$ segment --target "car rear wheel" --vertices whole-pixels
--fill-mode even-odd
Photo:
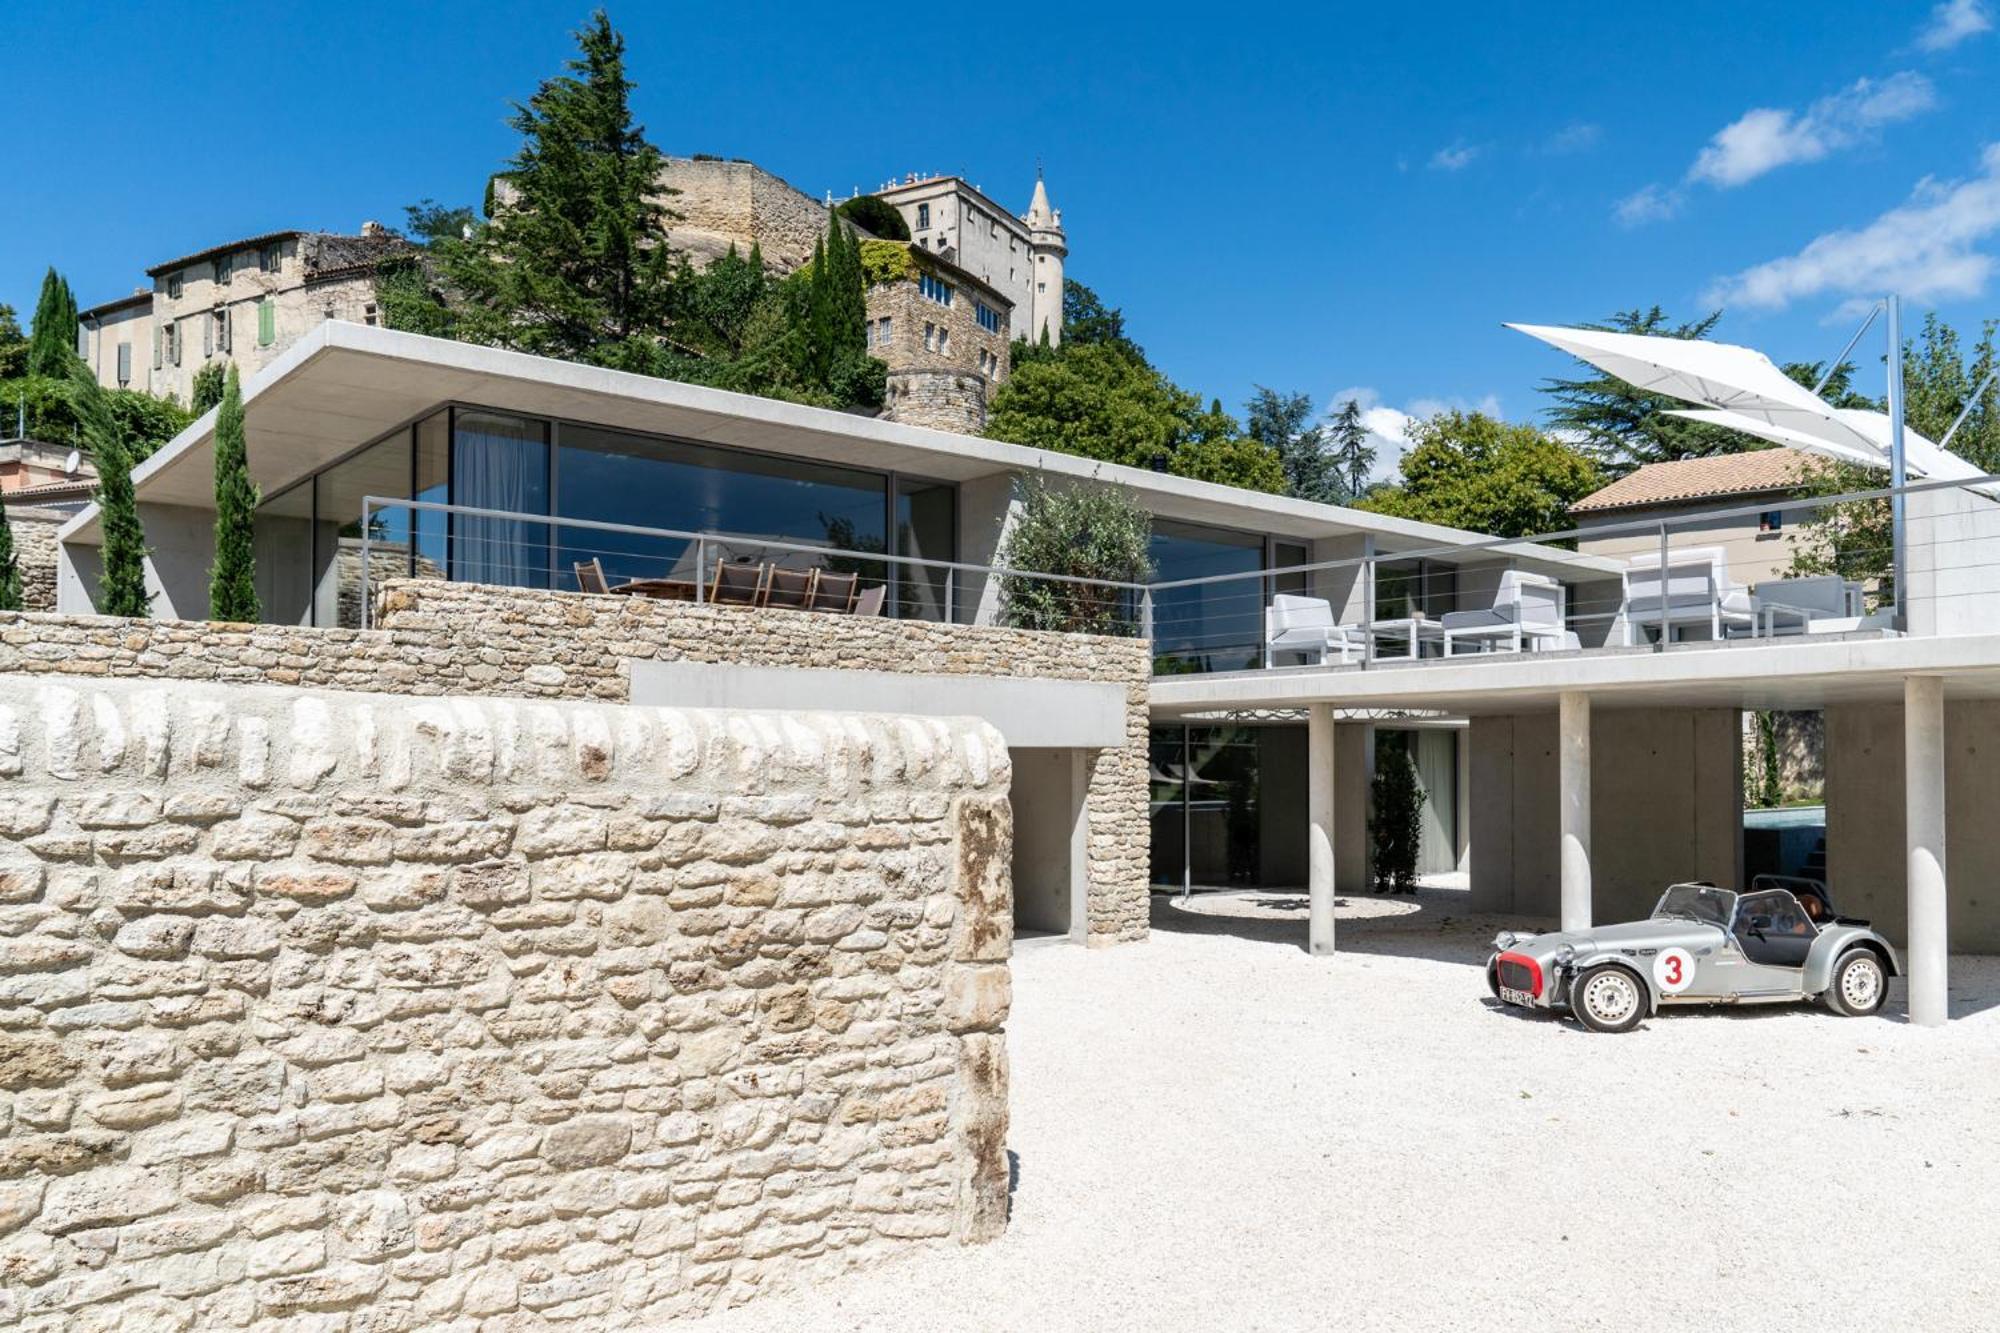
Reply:
[[[1571,986],[1570,1008],[1582,1024],[1593,1031],[1611,1033],[1627,1032],[1637,1026],[1646,1011],[1644,984],[1632,971],[1616,964],[1602,964],[1582,972]]]
[[[1486,967],[1486,979],[1491,993],[1495,999],[1500,999],[1500,985],[1498,977],[1498,968],[1497,959],[1489,961]]]
[[[1879,955],[1867,947],[1856,947],[1843,954],[1835,965],[1831,984],[1825,994],[1827,1004],[1834,1012],[1847,1016],[1869,1016],[1880,1010],[1886,998],[1887,972]]]

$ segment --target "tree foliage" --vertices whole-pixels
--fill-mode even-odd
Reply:
[[[69,379],[81,434],[99,470],[97,501],[102,539],[98,610],[110,616],[144,617],[150,610],[150,598],[146,590],[144,565],[146,547],[131,476],[134,459],[106,392],[80,358],[70,358]]]
[[[23,581],[18,562],[11,526],[6,514],[4,503],[0,503],[0,611],[19,611],[23,609]]]
[[[210,360],[196,371],[191,384],[191,410],[197,417],[219,404],[223,399],[225,388],[224,362]]]
[[[1330,451],[1326,428],[1315,423],[1311,396],[1301,393],[1283,393],[1258,384],[1245,409],[1247,436],[1274,452],[1283,472],[1283,492],[1293,497],[1335,505],[1349,498],[1338,465]]]
[[[1142,582],[1151,576],[1150,515],[1122,488],[1077,484],[1053,486],[1038,475],[1021,482],[1017,492],[1018,509],[996,559],[1000,565],[1012,569],[1115,582]],[[1001,623],[1022,628],[1131,636],[1138,631],[1135,602],[1127,593],[1101,587],[1011,575],[1000,579]]]
[[[907,223],[899,211],[878,196],[863,193],[837,206],[836,213],[862,228],[873,237],[881,240],[908,242],[912,238]]]
[[[210,620],[255,623],[261,615],[255,580],[253,525],[260,494],[249,473],[239,370],[232,364],[228,369],[217,412],[214,442],[214,475],[216,506],[214,554],[210,585]]]
[[[1124,465],[1152,469],[1269,492],[1284,491],[1284,466],[1273,448],[1244,435],[1238,423],[1213,399],[1206,408],[1199,397],[1175,384],[1146,360],[1140,348],[1123,334],[1123,315],[1107,309],[1091,290],[1073,282],[1066,285],[1065,326],[1061,344],[1015,342],[1012,373],[991,398],[986,434],[990,437]],[[1077,336],[1068,323],[1073,311],[1082,320],[1083,336]]]
[[[30,344],[19,323],[17,313],[11,305],[0,303],[0,381],[12,380],[25,374]]]
[[[1328,429],[1330,435],[1332,459],[1339,480],[1350,499],[1360,499],[1368,490],[1368,480],[1377,462],[1377,451],[1371,443],[1372,435],[1362,418],[1362,409],[1357,399],[1350,397],[1341,406]]]
[[[68,282],[51,267],[45,274],[33,319],[26,366],[27,374],[59,378],[66,373],[69,361],[75,358],[78,333],[78,307]]]
[[[1401,460],[1398,483],[1375,490],[1357,506],[1375,512],[1505,537],[1526,536],[1568,528],[1568,506],[1600,487],[1604,478],[1595,460],[1531,426],[1507,423],[1479,413],[1444,412],[1412,427],[1413,444]]]
[[[1419,869],[1423,810],[1427,800],[1415,761],[1406,744],[1381,744],[1372,785],[1372,811],[1370,821],[1374,884],[1378,893],[1414,893]]]

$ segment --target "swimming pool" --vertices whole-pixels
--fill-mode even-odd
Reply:
[[[1824,804],[1786,808],[1745,810],[1742,823],[1746,829],[1780,829],[1822,826],[1827,822]]]

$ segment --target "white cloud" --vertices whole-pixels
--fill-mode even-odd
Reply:
[[[1623,226],[1634,227],[1671,218],[1678,214],[1684,201],[1683,193],[1677,188],[1664,188],[1657,184],[1650,184],[1618,201],[1613,210],[1615,219]]]
[[[1550,136],[1539,145],[1539,151],[1546,156],[1561,156],[1585,152],[1596,146],[1602,136],[1602,128],[1594,123],[1574,122]]]
[[[1794,163],[1818,161],[1836,151],[1868,140],[1883,126],[1911,118],[1935,107],[1938,98],[1930,81],[1921,74],[1905,71],[1878,82],[1863,78],[1843,90],[1814,102],[1803,114],[1780,108],[1755,108],[1715,134],[1688,171],[1689,181],[1704,181],[1723,189],[1741,185],[1777,168]]]
[[[1823,233],[1794,255],[1769,260],[1716,283],[1704,298],[1708,304],[1774,309],[1823,294],[1872,297],[1892,290],[1916,301],[1971,297],[1983,293],[1996,265],[1993,256],[1975,247],[2000,231],[2000,142],[1983,150],[1979,175],[1958,182],[1941,182],[1928,177],[1918,183],[1909,201],[1860,228]]]
[[[1452,410],[1480,412],[1496,418],[1502,415],[1497,395],[1487,394],[1474,403],[1461,398],[1420,397],[1409,401],[1401,408],[1384,403],[1379,392],[1372,387],[1354,386],[1333,394],[1325,414],[1331,418],[1350,398],[1360,403],[1362,422],[1369,432],[1377,455],[1372,480],[1394,480],[1401,459],[1412,443],[1413,427],[1439,413]]]
[[[1483,151],[1480,146],[1467,144],[1461,139],[1438,150],[1429,160],[1429,166],[1433,169],[1455,172],[1471,164]]]
[[[1970,38],[1991,30],[1993,21],[1983,0],[1945,0],[1933,7],[1928,21],[1917,35],[1916,44],[1922,50],[1933,52],[1947,50]]]

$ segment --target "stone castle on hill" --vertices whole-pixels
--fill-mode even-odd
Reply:
[[[962,177],[910,175],[875,192],[900,213],[911,235],[908,277],[872,286],[867,299],[868,348],[889,368],[887,418],[907,423],[974,434],[984,428],[990,392],[1010,374],[1009,345],[1015,336],[1060,342],[1066,240],[1061,219],[1038,175],[1027,213],[1016,216]],[[374,276],[379,262],[407,247],[397,234],[371,221],[354,234],[291,230],[254,236],[168,261],[148,269],[149,286],[80,312],[78,351],[102,383],[190,401],[196,372],[212,362],[233,363],[246,373],[262,368],[323,319],[378,323]],[[754,244],[773,268],[788,273],[808,260],[836,201],[815,199],[753,163],[698,156],[668,158],[661,184],[676,192],[661,199],[681,217],[670,230],[670,242],[701,266],[735,247],[746,254]]]

